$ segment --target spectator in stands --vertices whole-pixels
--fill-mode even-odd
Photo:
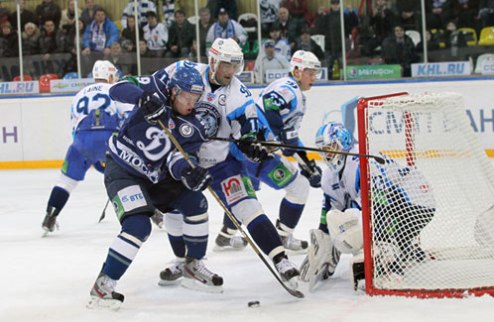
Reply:
[[[127,16],[127,24],[126,22],[127,27],[122,31],[121,44],[123,48],[126,52],[135,52],[137,43],[136,38],[136,27],[138,28],[139,39],[144,39],[144,35],[143,30],[140,26],[136,26],[136,22],[134,16]]]
[[[143,28],[147,23],[147,14],[150,10],[157,14],[156,6],[154,2],[150,0],[137,0],[138,10],[138,14],[140,27]],[[124,8],[121,19],[121,24],[122,28],[127,28],[127,17],[131,16],[135,16],[135,11],[134,0],[129,0],[128,5]]]
[[[1,24],[0,47],[0,57],[16,57],[19,55],[18,40],[18,36],[17,32],[13,29],[11,23],[8,21],[6,21]]]
[[[75,23],[67,34],[67,48],[71,55],[69,59],[64,67],[64,73],[73,72],[77,72],[78,68],[77,67],[77,41],[76,37],[77,31]],[[84,47],[83,46],[83,42],[86,26],[83,19],[79,18],[78,22],[79,32],[79,47],[81,51]]]
[[[411,64],[417,61],[417,56],[415,51],[415,47],[412,40],[407,36],[406,37],[404,29],[401,25],[397,25],[394,29],[394,35],[389,37],[385,39],[382,45],[382,58],[386,64],[397,64],[401,65],[402,69],[402,76],[407,77],[411,77]]]
[[[182,57],[188,57],[191,51],[192,44],[195,37],[195,28],[186,18],[185,12],[180,9],[176,11],[174,16],[175,20],[171,25],[169,31],[168,47],[168,51],[166,54],[167,57],[175,58]]]
[[[131,73],[130,72],[130,67],[129,69],[130,64],[128,64],[128,59],[126,62],[126,53],[122,53],[122,48],[119,42],[114,42],[111,47],[110,50],[110,55],[104,58],[109,61],[118,69],[119,75],[121,77],[125,74]]]
[[[3,3],[1,1],[0,4],[0,25],[4,23],[5,22],[9,21],[11,15],[9,10],[8,9],[3,7]]]
[[[393,28],[398,22],[396,16],[391,9],[389,9],[387,0],[376,0],[375,4],[373,8],[373,12],[372,16],[370,20],[370,26],[372,27],[378,41],[380,44],[387,37],[393,34]]]
[[[207,47],[211,45],[216,38],[231,38],[238,42],[240,46],[244,45],[247,40],[247,33],[243,27],[236,21],[230,18],[228,13],[225,8],[221,8],[218,13],[218,21],[213,24],[210,28],[207,35],[206,39]]]
[[[339,0],[331,0],[330,12],[325,15],[319,15],[316,20],[316,26],[315,31],[316,33],[325,35],[325,49],[326,63],[328,70],[332,70],[335,63],[339,66],[342,66],[341,60],[342,46],[342,37],[340,11],[340,4]],[[348,39],[354,28],[358,27],[358,17],[354,11],[349,10],[344,13],[344,29],[345,39]]]
[[[482,24],[482,28],[485,27],[490,26],[494,26],[494,0],[481,0],[479,6],[479,11],[478,15],[480,19]]]
[[[67,33],[68,33],[71,28],[75,25],[75,0],[68,0],[68,4],[67,9],[66,9],[62,11],[60,25],[60,29]],[[79,15],[81,14],[81,10],[82,9],[78,8]]]
[[[163,17],[164,21],[162,22],[166,25],[167,29],[171,24],[174,19],[175,4],[175,0],[162,0],[162,9]],[[177,1],[177,7],[179,7],[178,2],[180,1]]]
[[[25,26],[28,22],[37,23],[37,20],[33,12],[27,9],[25,9],[25,2],[24,0],[20,0],[19,3],[20,13],[21,27],[21,31],[24,31]],[[17,28],[17,10],[10,15],[10,16],[9,20],[14,27]],[[0,17],[0,25],[2,19]],[[0,7],[1,9],[1,4]]]
[[[199,33],[200,45],[201,55],[202,57],[206,56],[206,40],[207,34],[209,30],[213,24],[213,22],[211,18],[211,14],[209,8],[205,7],[204,7],[199,10]],[[196,50],[194,45],[193,44],[194,50]],[[196,56],[196,54],[193,55]]]
[[[421,31],[420,1],[412,0],[397,0],[396,3],[397,12],[399,17],[399,23],[407,30],[414,30]]]
[[[287,8],[291,16],[302,28],[306,26],[310,26],[312,24],[314,17],[309,9],[308,4],[309,0],[282,0],[280,4],[280,8],[281,7]]]
[[[148,57],[154,57],[154,54],[150,52],[147,46],[147,42],[145,40],[141,39],[139,42],[140,56],[143,57],[147,58]]]
[[[281,36],[285,38],[288,42],[293,53],[295,45],[296,40],[300,34],[301,29],[301,25],[291,18],[288,9],[284,8],[285,7],[280,7],[278,11],[278,21],[275,22],[273,26],[276,26],[281,32]]]
[[[56,26],[54,21],[50,20],[46,20],[41,31],[41,34],[39,38],[39,43],[40,53],[44,55],[44,60],[50,60],[50,54],[57,53],[65,52],[67,47],[67,43],[66,36],[63,31],[62,31]]]
[[[458,28],[468,27],[469,28],[476,28],[477,26],[476,22],[477,10],[479,7],[479,0],[456,0],[455,3],[454,12],[454,16],[457,17]]]
[[[322,49],[311,37],[310,32],[308,27],[306,27],[302,29],[300,37],[297,39],[294,51],[301,50],[308,51],[313,53],[319,60],[323,60],[324,58],[324,53]]]
[[[257,58],[255,63],[254,72],[255,78],[257,83],[266,82],[265,73],[268,70],[290,70],[290,62],[283,56],[275,52],[275,45],[272,40],[268,40],[264,43],[263,48],[264,48],[263,52],[260,52]]]
[[[430,30],[426,30],[426,35],[425,35],[427,43],[427,48],[429,53],[428,58],[429,61],[433,62],[438,61],[432,57],[436,55],[431,55],[431,52],[434,52],[440,49],[439,43],[439,39],[437,38],[432,37]],[[417,53],[422,53],[423,51],[423,42],[422,40],[415,46]]]
[[[225,9],[228,14],[230,18],[236,21],[238,17],[237,5],[237,1],[235,0],[208,0],[207,6],[214,17],[218,17],[219,12],[222,8]]]
[[[426,1],[426,20],[428,29],[444,29],[448,21],[452,18],[453,10],[453,0],[433,0],[431,1]]]
[[[40,39],[40,31],[36,25],[36,24],[32,22],[27,22],[24,27],[24,31],[22,33],[22,47],[23,55],[33,55],[40,54],[39,37]]]
[[[85,6],[80,16],[86,26],[88,26],[93,20],[94,15],[96,12],[96,10],[100,8],[100,6],[96,4],[95,4],[93,0],[85,0]]]
[[[459,32],[455,20],[451,20],[446,26],[445,34],[444,34],[446,46],[449,50],[447,52],[445,59],[447,61],[456,61],[465,59],[462,48],[466,47],[467,43],[464,34]]]
[[[110,54],[110,49],[112,44],[119,41],[120,37],[120,32],[117,26],[108,18],[104,9],[98,8],[95,12],[93,21],[87,26],[84,34],[82,54],[87,56],[92,52],[97,53],[101,53],[107,56]]]
[[[150,53],[148,53],[154,57],[162,57],[165,53],[167,48],[168,38],[169,37],[168,30],[165,24],[158,22],[157,16],[155,12],[149,11],[147,15],[148,24],[143,28],[144,38],[147,42],[147,46]]]
[[[269,35],[269,32],[272,26],[277,19],[279,9],[281,0],[261,0],[260,3],[261,27],[262,37],[266,39]]]
[[[61,17],[61,10],[59,6],[51,0],[42,0],[42,3],[37,6],[35,10],[35,15],[39,26],[43,26],[46,20],[50,20],[54,22],[56,27],[58,27],[60,23]]]
[[[275,51],[279,54],[283,56],[288,60],[292,59],[291,58],[291,48],[286,38],[285,38],[281,36],[281,32],[280,25],[275,23],[276,24],[273,24],[269,33],[269,38],[274,41],[275,47]]]

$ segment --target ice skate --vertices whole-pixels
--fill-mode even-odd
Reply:
[[[114,291],[117,281],[112,279],[106,275],[102,271],[96,280],[92,289],[90,292],[91,298],[86,308],[97,308],[95,307],[108,308],[114,310],[118,310],[122,304],[124,300],[124,295]]]
[[[240,250],[244,249],[247,245],[247,240],[241,236],[234,236],[235,231],[224,226],[219,233],[215,240],[215,244],[214,251],[235,250]]]
[[[186,257],[186,258],[183,270],[183,278],[181,282],[181,285],[187,288],[213,293],[219,293],[223,292],[223,278],[207,269],[202,260]]]
[[[293,235],[292,233],[293,229],[291,229],[282,224],[279,220],[277,220],[276,225],[276,227],[280,236],[283,245],[286,250],[289,250],[297,252],[305,251],[308,247],[308,242],[303,240],[296,239]]]
[[[46,214],[42,223],[42,227],[44,231],[42,238],[46,236],[50,233],[55,231],[55,229],[59,230],[59,226],[56,220],[57,216],[58,215],[60,211],[57,209],[52,207],[48,207]]]
[[[166,268],[162,271],[160,273],[160,280],[158,284],[162,286],[173,285],[178,284],[181,280],[183,278],[183,274],[184,266],[185,262],[184,259],[177,259],[172,265]]]
[[[298,270],[293,263],[292,263],[285,257],[278,262],[274,264],[283,282],[287,283],[292,289],[297,289],[298,285],[297,281],[298,277],[300,274]]]

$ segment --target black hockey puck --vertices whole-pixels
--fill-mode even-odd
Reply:
[[[249,301],[248,303],[248,307],[258,307],[260,306],[260,302],[256,300],[257,301]]]

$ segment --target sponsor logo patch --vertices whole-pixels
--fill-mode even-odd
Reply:
[[[221,182],[221,187],[226,199],[228,206],[240,200],[249,196],[242,177],[239,175],[235,175],[237,176],[230,177],[226,179]]]

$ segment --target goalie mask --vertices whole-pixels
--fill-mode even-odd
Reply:
[[[211,71],[211,78],[214,82],[219,84],[216,80],[216,73],[218,70],[220,63],[223,62],[229,63],[234,66],[236,75],[240,74],[243,70],[244,66],[244,59],[242,51],[240,47],[235,40],[231,39],[227,39],[217,38],[213,43],[209,51],[209,59]]]
[[[105,80],[109,83],[112,84],[118,81],[119,79],[118,69],[110,62],[106,60],[98,60],[94,63],[92,71],[92,75],[95,80],[98,79]]]
[[[321,149],[325,149],[333,151],[339,151],[346,152],[350,151],[353,146],[353,141],[351,133],[340,123],[330,122],[329,123],[322,125],[318,130],[316,134],[316,145]],[[342,154],[338,154],[329,152],[320,152],[321,156],[331,170],[338,172],[342,170],[345,164],[346,156]]]

